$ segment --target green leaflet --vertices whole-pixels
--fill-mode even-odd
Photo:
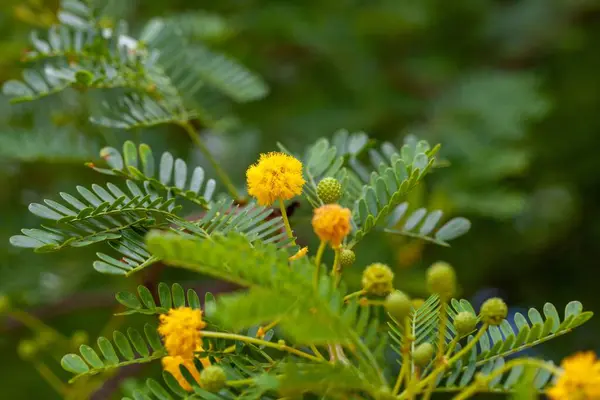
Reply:
[[[74,354],[67,354],[61,359],[61,364],[64,369],[75,374],[71,382],[84,376],[98,374],[110,369],[117,368],[128,365],[146,363],[159,359],[166,355],[155,328],[147,324],[144,329],[145,337],[137,330],[129,327],[126,334],[116,330],[113,334],[113,342],[101,336],[98,340],[99,353],[91,347],[87,345],[80,345],[80,355]]]

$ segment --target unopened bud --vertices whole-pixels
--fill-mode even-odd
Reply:
[[[375,263],[368,266],[363,272],[362,281],[363,290],[373,295],[384,296],[390,293],[393,289],[393,281],[394,275],[390,268],[387,265],[379,263]]]
[[[427,271],[427,283],[428,289],[431,293],[439,295],[441,299],[446,301],[453,297],[456,290],[456,276],[453,268],[448,263],[442,262],[437,262],[432,264]]]
[[[495,297],[487,300],[483,303],[480,310],[481,320],[485,323],[491,325],[500,325],[501,323],[506,317],[508,313],[508,309],[506,303],[500,298]]]

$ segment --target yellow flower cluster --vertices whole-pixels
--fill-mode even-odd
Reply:
[[[350,233],[350,223],[351,213],[349,209],[344,208],[337,204],[327,204],[314,210],[314,214],[312,220],[313,229],[321,241],[329,242],[334,249],[340,246],[343,240]]]
[[[564,359],[561,364],[563,371],[556,383],[547,393],[550,398],[554,400],[565,400],[569,399],[578,400],[600,400],[600,362],[593,352],[580,352]]]
[[[201,310],[184,307],[179,308],[169,310],[167,314],[160,315],[160,325],[158,329],[159,334],[163,337],[165,347],[169,355],[162,359],[163,368],[174,376],[183,389],[190,391],[192,389],[188,382],[185,380],[180,371],[179,366],[184,365],[190,372],[198,383],[200,375],[194,364],[194,353],[203,350],[200,330],[204,328],[206,324],[202,319],[202,314]],[[207,358],[200,360],[204,366],[210,365],[210,361]]]
[[[302,163],[294,157],[283,153],[276,152],[272,152],[267,154],[261,154],[259,161],[255,164],[249,167],[246,173],[248,190],[249,195],[255,197],[260,205],[267,206],[271,205],[277,200],[287,200],[302,193],[302,189],[305,181],[302,175]]]

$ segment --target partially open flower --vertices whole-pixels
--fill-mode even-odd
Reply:
[[[305,181],[302,175],[302,163],[294,157],[283,153],[276,152],[272,152],[267,154],[261,154],[259,161],[255,164],[249,167],[246,173],[248,190],[249,195],[255,197],[260,205],[267,206],[272,204],[277,200],[287,200],[302,193],[302,189]]]
[[[335,248],[340,246],[343,240],[350,233],[350,223],[351,213],[349,209],[341,207],[340,205],[334,204],[329,204],[320,207],[314,210],[314,214],[312,220],[313,229],[321,241],[329,242],[331,246]]]
[[[380,296],[384,296],[392,292],[394,275],[391,269],[387,265],[379,263],[375,263],[370,265],[363,271],[362,282],[363,289],[368,293]]]
[[[165,347],[170,356],[180,356],[186,359],[191,359],[196,351],[202,346],[202,339],[199,331],[207,325],[202,319],[202,314],[201,310],[187,307],[181,307],[176,309],[172,309],[166,314],[160,315],[160,325],[157,331],[163,336]]]

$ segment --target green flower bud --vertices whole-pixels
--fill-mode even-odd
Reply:
[[[480,310],[481,320],[485,323],[491,325],[500,325],[501,323],[506,317],[508,313],[508,309],[506,303],[502,299],[495,297],[487,300],[483,303]]]
[[[71,338],[71,341],[75,347],[79,347],[79,346],[88,342],[89,338],[88,333],[84,331],[80,330],[74,332]]]
[[[4,295],[0,295],[0,314],[1,314],[9,310],[10,308],[10,301],[8,297]]]
[[[431,343],[425,342],[416,347],[413,353],[413,358],[416,365],[422,368],[426,366],[432,359],[434,354],[434,347]]]
[[[355,261],[356,257],[354,252],[352,250],[344,248],[340,252],[340,264],[342,268],[349,267],[353,265]]]
[[[424,304],[425,300],[420,298],[415,298],[411,300],[412,306],[416,311],[418,309]]]
[[[330,204],[338,202],[342,195],[342,186],[339,181],[332,177],[328,177],[321,180],[317,186],[317,194],[320,199],[326,204]]]
[[[405,318],[409,316],[412,306],[410,299],[407,295],[400,291],[396,290],[389,294],[386,298],[384,305],[388,313],[399,322],[403,322]]]
[[[38,346],[36,342],[32,340],[23,340],[18,343],[17,352],[22,359],[27,360],[33,359],[38,351]]]
[[[393,291],[393,281],[394,275],[391,269],[387,265],[379,263],[375,263],[370,265],[364,270],[362,278],[362,287],[367,293],[380,296],[384,296]]]
[[[203,389],[209,392],[215,393],[222,389],[225,385],[227,379],[224,371],[221,367],[212,365],[203,369],[200,375],[200,384]]]
[[[477,322],[477,318],[472,312],[464,311],[457,314],[454,318],[453,324],[459,336],[460,337],[464,336],[471,332],[475,329]]]
[[[437,262],[432,264],[427,271],[427,286],[430,293],[438,294],[442,300],[449,300],[454,294],[456,290],[456,276],[453,268],[448,263],[442,262]]]
[[[45,348],[55,343],[58,338],[55,332],[51,330],[47,329],[40,331],[36,339],[37,339],[37,345],[41,348]]]

